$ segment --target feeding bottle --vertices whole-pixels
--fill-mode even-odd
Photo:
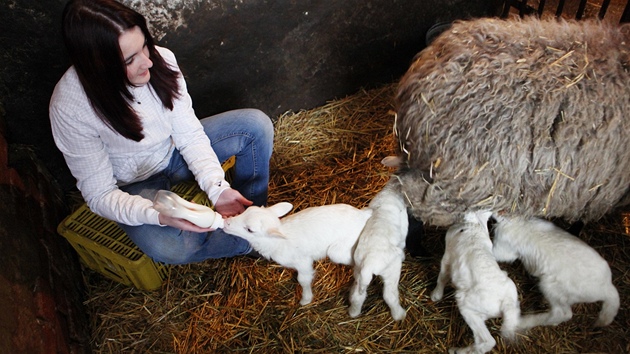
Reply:
[[[223,217],[218,213],[206,206],[187,201],[175,193],[167,190],[159,190],[154,200],[154,208],[159,212],[171,217],[179,218],[187,220],[203,228],[214,228],[212,229],[222,228],[224,225]]]

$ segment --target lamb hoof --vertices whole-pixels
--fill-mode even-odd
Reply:
[[[443,292],[441,291],[434,290],[431,294],[430,299],[435,302],[441,300],[443,297]]]
[[[474,348],[470,347],[466,347],[462,348],[450,348],[449,350],[449,354],[477,354],[482,352],[475,351]]]
[[[392,316],[395,321],[399,321],[403,320],[406,316],[406,311],[402,308],[399,309],[395,311],[392,311]]]
[[[612,322],[612,320],[607,320],[599,319],[592,325],[597,328],[600,327],[604,327],[610,325]]]
[[[360,314],[360,309],[356,309],[352,307],[351,307],[348,312],[349,312],[349,316],[352,318],[355,318],[359,316]]]

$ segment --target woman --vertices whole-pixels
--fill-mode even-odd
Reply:
[[[270,163],[273,141],[273,125],[265,113],[252,109],[234,110],[200,120],[195,116],[184,78],[171,51],[155,45],[142,15],[114,0],[70,0],[63,11],[63,38],[72,64],[55,87],[49,109],[54,139],[77,183],[78,188],[92,211],[119,224],[139,248],[155,260],[170,264],[181,264],[250,253],[252,249],[245,240],[218,230],[201,228],[183,219],[171,218],[154,210],[152,201],[157,191],[194,178],[215,206],[216,211],[225,216],[237,215],[250,205],[266,205]],[[236,154],[232,187],[225,179],[221,162]]]

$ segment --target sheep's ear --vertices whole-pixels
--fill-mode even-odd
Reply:
[[[383,158],[381,162],[384,165],[388,167],[400,167],[402,161],[401,157],[397,156],[388,156],[384,158]]]
[[[505,213],[500,212],[496,212],[491,216],[493,217],[495,221],[499,222],[503,222],[508,221],[508,218],[503,214]]]
[[[293,206],[291,203],[285,202],[281,202],[276,204],[269,207],[267,208],[270,210],[278,217],[281,217],[285,215],[290,211],[292,210]]]
[[[268,235],[272,237],[285,238],[287,237],[279,230],[280,229],[274,228],[268,230]]]

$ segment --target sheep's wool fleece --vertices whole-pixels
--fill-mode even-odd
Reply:
[[[560,217],[568,221],[589,221],[598,219],[613,208],[627,203],[630,180],[630,120],[629,27],[589,20],[581,21],[531,19],[484,19],[456,22],[418,55],[400,82],[396,99],[397,111],[395,126],[402,163],[396,175],[406,199],[415,216],[427,223],[438,226],[449,226],[467,210],[481,208],[527,216]]]

